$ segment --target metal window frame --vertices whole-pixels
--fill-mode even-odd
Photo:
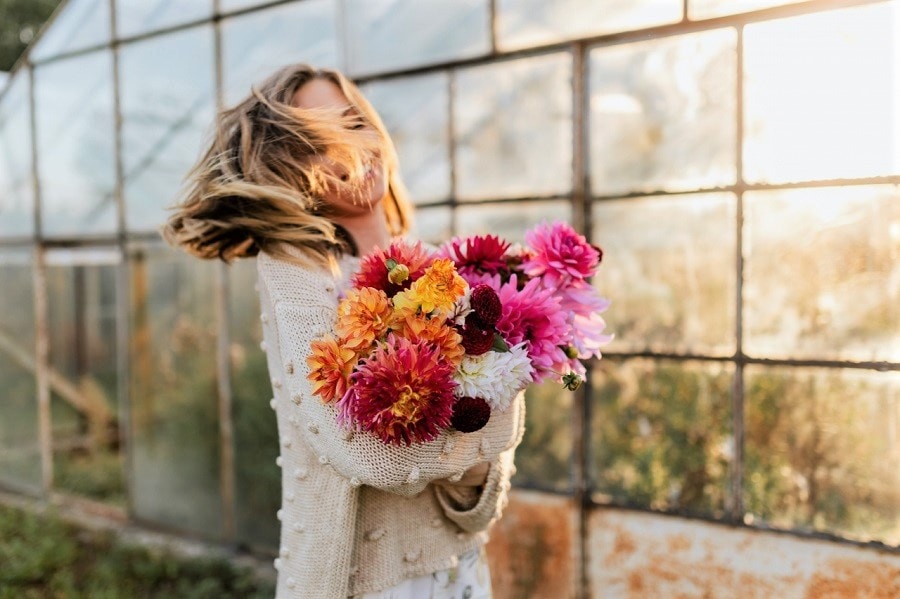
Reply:
[[[353,78],[358,84],[395,79],[436,72],[446,73],[449,146],[450,197],[415,206],[417,211],[450,207],[452,232],[458,231],[457,210],[468,206],[537,202],[551,200],[570,202],[574,228],[590,238],[592,231],[592,208],[596,203],[635,198],[731,191],[736,199],[734,268],[736,273],[735,320],[735,352],[731,355],[654,352],[604,352],[604,356],[619,360],[638,358],[679,361],[726,362],[735,366],[731,405],[735,452],[728,482],[733,501],[722,520],[677,510],[657,510],[638,505],[597,502],[588,466],[591,447],[592,378],[575,393],[572,417],[573,450],[569,492],[524,483],[516,487],[572,497],[578,510],[580,560],[578,587],[582,592],[589,588],[588,555],[588,517],[592,509],[620,509],[680,516],[729,527],[757,530],[900,553],[900,549],[877,541],[864,542],[829,533],[770,527],[763,523],[745,524],[743,514],[744,422],[744,369],[749,365],[859,369],[876,372],[900,372],[899,362],[757,358],[744,354],[743,257],[744,193],[752,191],[900,183],[900,175],[846,179],[816,180],[775,184],[748,184],[743,180],[744,94],[744,27],[748,24],[845,8],[887,3],[891,0],[813,0],[718,17],[694,20],[688,19],[689,0],[683,0],[682,19],[675,23],[560,41],[505,52],[498,49],[497,0],[488,0],[491,49],[486,55],[434,63]],[[38,419],[43,497],[80,504],[88,509],[102,509],[92,500],[70,496],[53,489],[48,351],[49,347],[45,251],[50,247],[115,245],[123,256],[117,274],[118,404],[122,420],[123,466],[128,504],[123,517],[160,530],[173,530],[159,523],[143,522],[134,516],[130,414],[129,312],[130,308],[128,245],[137,242],[162,242],[156,232],[127,230],[122,153],[122,114],[119,72],[121,46],[197,26],[213,26],[213,57],[217,110],[224,106],[221,20],[302,0],[278,0],[230,11],[221,11],[221,0],[212,0],[212,16],[121,38],[117,35],[116,0],[107,0],[110,6],[111,42],[32,61],[28,53],[68,3],[62,3],[11,71],[25,70],[29,79],[29,96],[34,218],[35,228],[31,239],[0,238],[0,247],[28,247],[34,255],[35,343]],[[589,161],[589,52],[596,48],[728,27],[736,29],[736,173],[734,185],[675,192],[660,190],[608,195],[591,193]],[[458,201],[454,104],[458,70],[507,60],[567,52],[572,62],[572,191],[563,195],[489,198],[472,201]],[[114,234],[46,239],[41,232],[41,194],[38,166],[34,82],[36,68],[59,60],[103,50],[112,51],[115,134],[115,199],[118,229]],[[215,274],[214,303],[217,332],[217,403],[219,414],[221,496],[223,508],[223,537],[226,543],[236,544],[235,466],[230,375],[228,305],[231,294],[227,265],[218,263]],[[341,63],[346,66],[345,0],[335,0]]]

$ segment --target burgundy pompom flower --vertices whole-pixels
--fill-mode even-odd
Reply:
[[[475,312],[466,317],[465,325],[461,328],[460,333],[462,337],[462,343],[467,355],[480,355],[485,353],[492,348],[494,336],[494,328],[483,324]]]
[[[470,305],[481,322],[491,327],[495,326],[502,314],[502,306],[499,297],[492,287],[486,284],[479,284],[471,290]]]
[[[432,441],[449,425],[455,399],[454,392],[456,384],[452,377],[456,366],[441,357],[441,349],[425,340],[414,342],[390,332],[385,342],[379,342],[373,352],[361,362],[350,376],[351,386],[337,405],[339,422],[345,425],[355,422],[363,430],[373,433],[386,443],[396,445]]]
[[[461,432],[467,433],[479,430],[485,426],[490,419],[491,409],[489,405],[484,399],[476,397],[462,397],[454,404],[453,411],[451,418],[451,426]]]

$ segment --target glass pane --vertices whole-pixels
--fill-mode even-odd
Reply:
[[[32,139],[30,125],[29,86],[26,69],[22,69],[9,83],[0,103],[0,237],[31,237],[34,231],[34,188],[32,178],[32,162],[31,155]],[[0,92],[4,88],[0,82]]]
[[[34,258],[31,248],[0,247],[0,276],[4,289],[0,296],[0,484],[38,495],[42,485],[38,424],[36,375],[35,370],[35,322],[33,280]]]
[[[745,341],[747,353],[754,356],[881,361],[900,361],[900,289],[896,283],[900,274],[897,250],[900,227],[900,185],[783,190],[747,193],[745,197]]]
[[[559,382],[548,380],[540,384],[529,386],[526,392],[526,424],[524,437],[515,454],[516,473],[511,480],[512,484],[566,492],[572,488],[573,428],[573,394],[565,390]]]
[[[402,178],[409,190],[414,203],[441,201],[450,198],[449,123],[448,76],[445,71],[422,76],[373,82],[363,86],[361,90],[377,111],[391,135],[399,156]]]
[[[120,450],[121,442],[117,395],[116,292],[116,274],[119,257],[118,250],[50,250],[47,255],[47,276],[49,352],[52,434],[55,488],[126,507],[126,498]]]
[[[263,546],[277,546],[279,538],[278,520],[274,518],[260,518],[260,514],[273,514],[280,508],[281,494],[281,471],[275,463],[279,450],[276,417],[269,405],[269,396],[262,393],[270,385],[265,354],[259,346],[263,338],[258,294],[256,290],[257,272],[255,259],[236,260],[228,269],[230,290],[229,310],[230,344],[229,350],[233,407],[232,415],[235,455],[236,499],[236,514],[238,537],[242,541]]]
[[[115,175],[114,121],[111,53],[106,50],[46,64],[35,69],[35,95],[38,162],[40,182],[42,231],[46,236],[71,236],[115,232],[117,228],[117,213],[114,195]]]
[[[777,6],[801,3],[806,0],[689,0],[689,19],[700,19],[752,11]]]
[[[303,62],[319,67],[339,67],[336,0],[307,0],[302,2],[282,5],[222,21],[222,47],[224,91],[224,102],[229,105],[235,104],[250,93],[250,85],[262,81],[278,68],[292,62]]]
[[[356,76],[484,55],[491,51],[489,0],[430,0],[426,3],[419,0],[344,0],[344,11],[348,68],[351,75]]]
[[[122,123],[122,142],[126,223],[129,230],[154,230],[168,217],[163,207],[174,202],[186,171],[198,158],[200,147],[212,125],[215,102],[212,32],[211,26],[200,26],[122,46],[120,59]]]
[[[642,42],[595,48],[590,51],[590,168],[592,192],[599,195],[614,195],[636,191],[686,191],[734,184],[736,174],[736,32],[728,28]]]
[[[646,351],[730,356],[735,350],[736,237],[736,203],[733,194],[714,193],[595,202],[593,209],[593,241],[604,250],[604,260],[593,283],[612,301],[610,309],[604,314],[608,327],[616,336],[607,349],[611,351]]]
[[[900,129],[895,125],[900,117],[897,89],[897,32],[900,28],[900,5],[895,2],[882,2],[864,6],[747,25],[745,29],[745,102],[744,177],[749,182],[783,182],[890,175],[900,173]]]
[[[818,368],[773,368],[751,365],[746,369],[745,464],[744,499],[748,522],[759,520],[779,528],[796,528],[828,532],[863,541],[876,540],[891,545],[900,545],[900,436],[900,373]]]
[[[571,206],[568,202],[556,201],[554,202],[518,202],[496,203],[461,207],[457,209],[457,225],[456,234],[462,236],[492,234],[497,235],[511,242],[524,243],[524,235],[527,230],[543,221],[550,222],[560,220],[571,222],[572,216]]]
[[[210,17],[212,14],[213,0],[163,0],[149,3],[145,0],[116,0],[117,36],[125,37]]]
[[[134,246],[130,249],[131,355],[130,399],[131,409],[133,499],[135,514],[142,519],[211,537],[219,536],[222,524],[220,485],[219,417],[217,407],[216,370],[216,328],[211,304],[214,291],[214,264],[197,259],[170,247]]]
[[[505,50],[509,50],[558,42],[564,40],[631,30],[681,21],[683,9],[683,0],[607,0],[600,2],[593,0],[497,0],[498,45]]]
[[[481,66],[460,69],[456,75],[454,105],[454,133],[456,137],[456,161],[457,195],[461,200],[508,196],[531,196],[565,194],[572,188],[572,73],[571,56],[564,52],[492,63]]]
[[[30,55],[32,60],[42,60],[49,57],[109,42],[111,38],[110,25],[109,0],[69,0],[60,4],[49,21],[45,25],[46,29],[41,32]]]
[[[445,206],[418,209],[415,213],[411,236],[432,244],[439,245],[450,238],[452,235],[452,211],[450,207]]]
[[[640,359],[616,361],[604,358],[593,371],[593,399],[592,444],[590,469],[596,490],[595,497],[598,501],[722,517],[731,502],[728,477],[734,446],[731,424],[731,397],[734,369],[731,363],[655,361]]]
[[[271,0],[219,0],[220,12],[233,11],[271,2]],[[306,2],[311,0],[302,0]]]

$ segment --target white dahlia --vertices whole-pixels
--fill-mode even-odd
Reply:
[[[508,352],[489,351],[480,355],[465,355],[462,360],[453,377],[457,384],[455,395],[462,397],[479,397],[488,402],[492,409],[502,412],[506,410],[517,393],[533,380],[533,371],[524,342],[511,347]]]

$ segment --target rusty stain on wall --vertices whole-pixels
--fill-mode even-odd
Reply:
[[[900,567],[896,564],[892,567],[881,564],[869,563],[860,563],[855,561],[833,560],[823,571],[814,575],[807,588],[806,599],[828,598],[893,599],[900,598]]]
[[[501,518],[491,529],[487,550],[495,599],[515,599],[538,598],[567,599],[576,596],[575,582],[578,570],[578,511],[572,499],[538,492],[514,489],[510,493],[510,500]]]
[[[830,542],[736,528],[674,517],[621,510],[595,509],[589,517],[588,561],[591,597],[607,599],[707,598],[798,599],[875,599],[900,598],[900,554]]]

